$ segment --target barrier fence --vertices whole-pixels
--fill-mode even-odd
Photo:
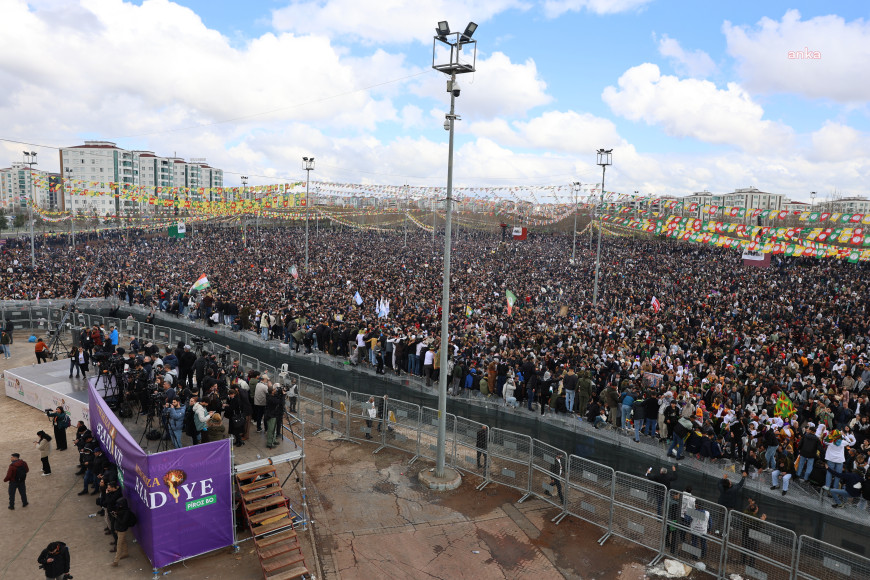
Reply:
[[[807,536],[798,537],[789,529],[671,489],[650,479],[621,472],[579,456],[565,454],[562,450],[522,434],[495,428],[451,414],[446,415],[446,462],[466,475],[480,480],[479,489],[494,481],[523,493],[520,502],[534,496],[561,510],[552,520],[558,524],[568,515],[590,523],[605,531],[599,543],[614,535],[652,550],[654,562],[664,557],[676,559],[719,579],[735,574],[757,580],[837,580],[849,578],[870,578],[870,558]],[[438,411],[403,401],[343,390],[294,373],[286,373],[286,379],[295,380],[299,389],[298,412],[320,430],[327,430],[352,441],[378,444],[373,453],[389,447],[410,454],[409,463],[419,458],[436,459]],[[130,320],[75,313],[67,321],[75,339],[80,329],[102,324],[118,326],[123,335],[173,346],[180,341],[186,342],[196,334]],[[64,311],[58,308],[5,305],[0,308],[3,319],[14,322],[15,329],[46,329],[62,320]],[[277,378],[277,368],[212,342],[203,347],[203,351],[216,354],[226,352],[246,370],[259,370]],[[376,411],[374,419],[368,413],[373,398]]]

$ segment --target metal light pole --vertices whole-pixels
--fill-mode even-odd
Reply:
[[[476,43],[471,38],[477,27],[476,23],[470,22],[463,33],[450,33],[448,23],[442,20],[437,26],[433,46],[433,68],[451,76],[446,85],[451,96],[450,111],[446,116],[444,128],[449,131],[448,153],[447,188],[446,196],[442,296],[439,387],[438,392],[438,437],[437,442],[435,478],[445,478],[447,369],[448,365],[450,296],[451,257],[451,228],[453,172],[454,134],[455,121],[460,118],[455,114],[455,99],[460,93],[460,87],[456,80],[456,74],[474,72],[476,61]],[[449,64],[436,64],[436,49],[440,44],[450,49]],[[470,62],[460,63],[460,55],[463,47],[469,47],[473,54]],[[433,208],[433,241],[434,239],[434,206]]]
[[[816,193],[815,191],[811,191],[811,211],[814,211],[814,203],[816,195]]]
[[[408,186],[406,183],[405,188],[405,205],[404,228],[404,247],[407,247],[407,234],[408,230],[407,226],[408,210]]]
[[[74,218],[75,218],[72,188],[70,187],[69,195],[70,197],[70,216],[71,228],[70,232],[71,236],[71,249],[74,250],[75,246]],[[73,170],[70,166],[65,168],[65,173],[67,177],[67,185],[71,184],[73,172]]]
[[[306,183],[305,216],[305,271],[307,275],[309,272],[309,198],[310,176],[310,171],[314,169],[315,165],[315,158],[303,157],[303,169],[307,172]]]
[[[602,167],[602,179],[600,201],[599,208],[598,239],[595,269],[595,275],[593,295],[593,306],[597,308],[600,264],[601,244],[602,231],[601,230],[601,212],[603,208],[605,177],[606,166],[611,165],[612,161],[611,155],[613,149],[605,150],[600,148],[597,152],[597,164]]]
[[[37,154],[36,152],[32,152],[24,151],[24,164],[29,165],[29,177],[30,193],[28,201],[28,209],[30,225],[31,251],[32,268],[35,269],[35,251],[34,230],[33,205],[35,202],[35,195],[33,189],[33,165],[37,164],[36,158]]]
[[[242,184],[241,199],[246,201],[246,196],[245,189],[247,184],[248,178],[247,176],[241,176],[240,179]],[[247,248],[246,222],[243,217],[241,221],[242,223],[243,243],[245,248]]]
[[[572,187],[575,196],[574,203],[574,219],[573,238],[571,259],[571,263],[575,264],[576,250],[577,226],[578,201],[578,197],[581,186],[581,182],[573,182]]]

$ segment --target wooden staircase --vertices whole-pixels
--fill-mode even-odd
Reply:
[[[293,528],[294,518],[287,499],[284,495],[274,466],[270,465],[236,474],[236,483],[240,493],[242,504],[258,555],[265,580],[289,580],[311,576],[306,566],[297,534]]]

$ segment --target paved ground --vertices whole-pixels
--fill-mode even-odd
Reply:
[[[443,493],[432,492],[418,484],[416,473],[433,465],[422,459],[408,466],[409,455],[388,449],[373,455],[374,446],[357,445],[323,434],[306,438],[307,495],[312,512],[313,546],[307,533],[301,533],[308,568],[325,579],[415,578],[475,578],[619,578],[629,580],[644,578],[644,566],[652,553],[613,538],[602,547],[596,543],[602,531],[570,517],[557,526],[550,522],[558,510],[535,498],[518,505],[520,493],[495,484],[476,492],[474,478],[464,480],[459,490]],[[80,579],[116,578],[119,574],[141,578],[150,578],[151,568],[140,549],[133,544],[130,556],[118,570],[110,568],[109,542],[100,519],[87,517],[96,511],[92,496],[77,496],[82,480],[74,475],[78,460],[74,449],[51,453],[53,475],[41,478],[39,457],[34,445],[37,430],[51,427],[42,412],[0,395],[0,416],[5,424],[0,441],[0,457],[19,451],[32,468],[28,483],[29,507],[0,513],[0,578],[22,580],[44,578],[36,563],[37,554],[52,540],[66,541],[72,553],[72,574]],[[169,579],[250,579],[263,578],[250,542],[243,542],[239,554],[227,549],[167,568]],[[34,360],[31,346],[17,332],[11,360],[0,359],[0,370],[31,364]],[[265,443],[254,434],[237,458],[237,464],[265,454]],[[302,498],[291,477],[285,490],[290,497]],[[289,466],[278,467],[282,478],[289,473]]]

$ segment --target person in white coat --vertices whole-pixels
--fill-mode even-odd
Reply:
[[[829,469],[826,473],[825,485],[823,489],[827,491],[832,488],[839,488],[840,478],[833,475],[831,469],[841,474],[845,460],[845,451],[846,447],[854,446],[856,442],[855,436],[851,433],[851,429],[847,426],[842,431],[840,435],[836,440],[829,442],[825,454],[825,460]]]

